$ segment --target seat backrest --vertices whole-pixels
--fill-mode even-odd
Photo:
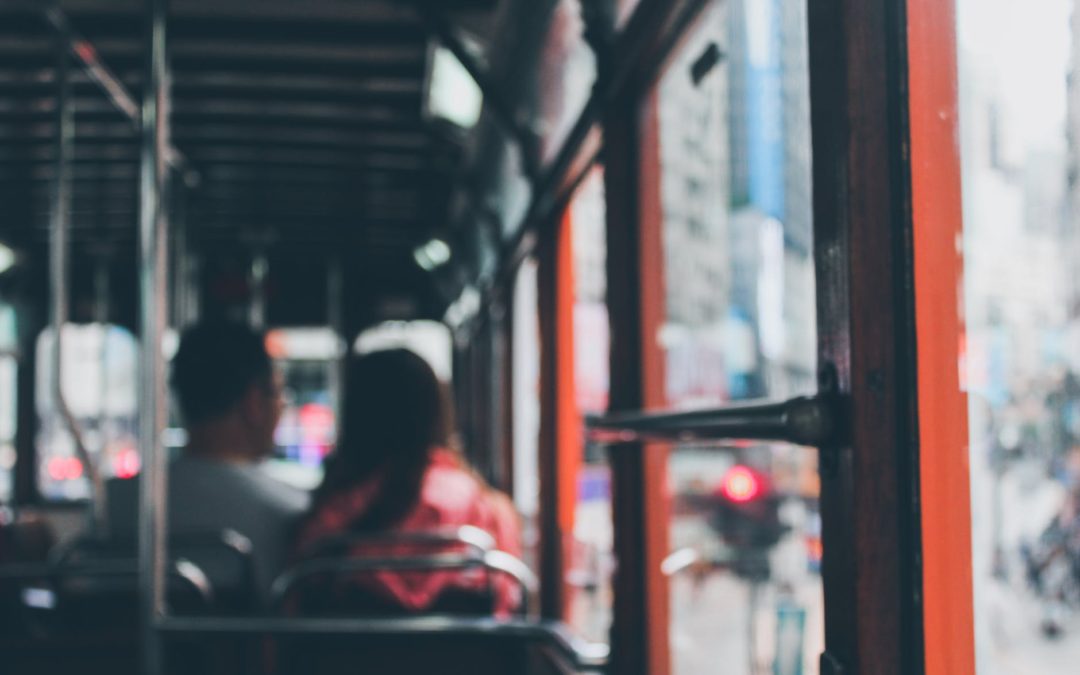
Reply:
[[[134,559],[102,559],[56,564],[0,568],[0,615],[7,635],[33,641],[57,636],[74,635],[83,638],[92,635],[127,638],[136,635],[139,622],[139,582],[138,565]],[[213,588],[201,570],[189,561],[177,560],[168,569],[167,600],[172,611],[191,614],[207,612],[214,606]]]
[[[345,555],[358,548],[369,547],[375,550],[385,547],[405,546],[419,553],[430,553],[450,551],[458,549],[478,554],[482,554],[495,548],[494,536],[482,529],[474,526],[464,526],[418,531],[401,532],[395,531],[371,533],[344,532],[316,541],[303,552],[303,558]]]
[[[492,614],[495,606],[494,576],[501,575],[511,578],[521,589],[520,614],[528,614],[530,596],[534,595],[537,585],[535,577],[524,563],[512,555],[496,550],[476,550],[471,548],[463,553],[435,553],[424,555],[323,555],[304,560],[278,577],[272,588],[273,605],[288,612],[304,614],[320,613],[394,616],[408,612],[382,595],[349,583],[350,578],[375,572],[426,573],[441,571],[483,571],[488,584],[475,590],[447,589],[426,609],[427,613],[471,614]]]
[[[140,587],[138,566],[134,559],[98,560],[97,561],[71,565],[55,570],[52,577],[52,589],[55,593],[55,607],[49,609],[57,616],[53,629],[68,633],[98,631],[126,634],[140,623],[139,607]],[[192,562],[181,559],[174,561],[168,570],[166,598],[170,611],[177,614],[199,615],[213,613],[215,606],[215,595],[213,585],[199,567]]]
[[[247,538],[230,530],[214,533],[178,533],[170,535],[169,548],[170,560],[191,562],[209,581],[213,589],[213,606],[208,610],[217,614],[247,613],[256,607],[256,592],[251,543]],[[122,538],[108,539],[84,538],[76,540],[57,550],[50,560],[58,568],[102,562],[131,561],[137,558],[137,541]]]

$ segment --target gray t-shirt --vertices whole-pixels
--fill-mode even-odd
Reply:
[[[191,457],[182,457],[171,463],[169,471],[169,532],[173,534],[214,534],[229,528],[247,537],[251,541],[256,585],[265,599],[272,581],[285,567],[295,525],[308,508],[309,494],[272,479],[259,464],[238,464]],[[110,525],[113,533],[121,536],[135,533],[138,513],[137,481],[110,481],[108,489]],[[213,574],[207,571],[213,583]]]

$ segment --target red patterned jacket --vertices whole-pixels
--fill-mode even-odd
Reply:
[[[521,557],[521,525],[511,501],[503,494],[487,486],[472,473],[455,452],[440,448],[432,451],[430,462],[422,481],[419,501],[407,515],[392,528],[396,532],[420,532],[470,525],[485,530],[494,537],[497,549]],[[417,572],[386,571],[358,574],[352,582],[410,611],[422,612],[427,609],[447,590],[481,591],[487,588],[487,575],[480,570]],[[372,480],[347,492],[329,497],[301,527],[296,549],[302,552],[321,540],[343,532],[364,513],[379,489],[378,480]],[[366,544],[354,548],[353,553],[359,556],[412,555],[431,551],[430,547],[399,543],[395,544]],[[503,617],[520,603],[518,588],[508,579],[499,575],[495,580],[496,614]]]

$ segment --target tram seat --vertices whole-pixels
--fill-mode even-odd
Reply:
[[[4,603],[4,615],[13,622],[6,626],[0,642],[5,674],[56,672],[105,673],[117,675],[138,672],[139,604],[138,567],[133,559],[98,559],[5,568],[0,571],[0,595]],[[180,559],[168,569],[167,602],[176,612],[203,613],[213,606],[213,589],[203,572],[193,563]]]
[[[24,512],[13,513],[9,510],[0,508],[0,564],[13,563],[44,562],[55,541],[55,533],[45,520],[35,514]]]
[[[341,535],[315,544],[303,561],[277,578],[272,593],[281,612],[289,616],[373,619],[369,629],[342,634],[292,635],[280,638],[276,673],[316,673],[327,675],[361,672],[432,673],[526,673],[530,650],[528,640],[459,634],[452,631],[456,617],[483,620],[493,614],[495,602],[493,576],[508,575],[521,590],[522,600],[518,613],[526,615],[537,584],[530,570],[519,559],[494,549],[494,542],[488,534],[474,527],[448,531],[374,535]],[[348,581],[354,575],[380,571],[421,573],[448,570],[474,571],[487,577],[483,589],[447,591],[420,616]],[[395,630],[394,619],[443,621],[449,632]],[[356,555],[356,550],[372,550],[370,555]],[[390,620],[389,627],[379,621]]]
[[[205,578],[212,589],[212,598],[208,605],[193,609],[213,614],[245,614],[257,609],[257,599],[251,541],[231,529],[213,533],[176,533],[169,537],[170,560],[191,562]],[[88,537],[78,539],[54,551],[51,557],[53,564],[61,567],[75,563],[121,560],[134,561],[137,557],[137,541],[125,538],[100,539]]]
[[[122,675],[139,673],[140,605],[139,573],[134,542],[80,538],[53,550],[48,562],[0,570],[0,599],[3,603],[3,615],[11,627],[0,640],[0,653],[6,655],[4,673],[76,672]],[[228,532],[217,535],[177,536],[172,541],[166,600],[171,614],[182,616],[217,616],[249,613],[255,600],[248,540]],[[173,672],[232,673],[250,657],[240,649],[209,648],[186,640],[169,651]],[[206,570],[213,570],[215,583]],[[219,588],[216,580],[226,580]]]

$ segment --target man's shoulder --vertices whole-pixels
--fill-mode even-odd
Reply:
[[[244,467],[245,480],[249,481],[252,488],[269,508],[286,515],[301,513],[307,510],[311,499],[307,492],[286,484],[269,475],[262,467],[255,465]]]
[[[174,490],[182,490],[192,484],[199,484],[200,492],[210,490],[220,494],[221,499],[237,499],[285,516],[306,510],[309,499],[307,493],[280,482],[268,475],[258,465],[238,465],[213,462],[178,462],[174,467],[175,481],[172,486]]]

